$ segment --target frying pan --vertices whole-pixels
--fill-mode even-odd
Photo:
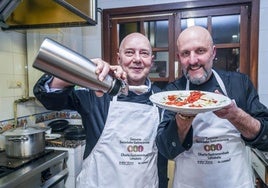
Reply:
[[[64,130],[64,135],[65,139],[70,140],[85,140],[86,138],[86,136],[84,128],[77,126],[71,126],[71,127]]]
[[[60,120],[56,120],[49,123],[48,125],[51,129],[51,132],[54,133],[62,132],[68,127],[69,123],[67,120],[62,119]]]

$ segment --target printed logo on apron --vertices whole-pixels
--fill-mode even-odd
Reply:
[[[143,104],[115,101],[111,101],[109,111],[105,127],[98,142],[89,156],[84,161],[82,170],[77,179],[77,186],[82,188],[86,187],[95,188],[123,188],[127,187],[132,188],[158,188],[157,159],[157,149],[155,139],[159,122],[159,113],[157,107]]]
[[[206,188],[210,187],[221,188],[231,187],[240,188],[252,188],[254,187],[250,164],[247,149],[243,141],[240,137],[240,134],[237,130],[228,120],[219,118],[212,112],[208,112],[204,113],[201,113],[196,116],[192,123],[193,129],[193,147],[179,155],[174,159],[176,162],[175,173],[174,177],[173,188]],[[217,73],[213,70],[214,75],[221,88],[225,95],[227,95],[227,93],[223,82]],[[187,81],[186,90],[189,90],[189,81]]]

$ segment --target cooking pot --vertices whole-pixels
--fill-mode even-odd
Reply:
[[[0,134],[0,151],[4,151],[5,149],[5,137],[2,131]]]
[[[20,128],[11,129],[4,132],[5,138],[5,150],[6,154],[8,157],[21,158],[28,158],[41,153],[44,152],[45,148],[45,131],[46,129],[37,128],[33,127],[18,127]]]

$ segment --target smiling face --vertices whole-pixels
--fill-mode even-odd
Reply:
[[[178,58],[180,62],[182,67],[183,73],[190,82],[194,84],[202,84],[208,80],[212,73],[213,60],[216,54],[216,49],[214,45],[210,34],[205,28],[198,26],[194,26],[186,29],[181,33],[177,41],[178,51]]]
[[[127,74],[128,78],[128,84],[131,85],[140,85],[144,84],[146,79],[148,76],[151,68],[153,64],[153,58],[151,46],[149,40],[143,35],[139,33],[132,33],[124,38],[120,46],[118,56],[118,61],[119,65],[121,65],[123,69]]]

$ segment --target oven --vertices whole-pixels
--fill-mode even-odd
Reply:
[[[26,188],[32,187],[33,188],[39,187],[46,188],[63,188],[68,174],[68,169],[66,166],[66,161],[68,157],[68,152],[49,149],[45,149],[44,152],[29,158],[13,158],[7,157],[5,151],[0,152],[0,188],[13,188],[17,187]]]

